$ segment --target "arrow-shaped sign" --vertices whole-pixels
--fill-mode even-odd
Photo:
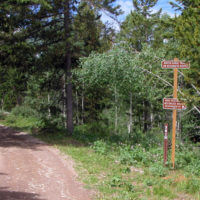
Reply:
[[[176,110],[174,109],[181,110],[186,109],[186,105],[182,102],[175,98],[164,98],[163,101],[163,109],[165,109]]]

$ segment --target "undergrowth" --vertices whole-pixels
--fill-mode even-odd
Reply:
[[[117,200],[146,199],[150,200],[163,199],[200,199],[200,153],[199,148],[191,144],[181,142],[177,139],[176,152],[176,164],[175,169],[171,169],[171,163],[169,162],[166,166],[163,166],[163,148],[162,143],[163,137],[162,133],[152,132],[144,137],[140,132],[134,133],[130,136],[126,137],[118,135],[110,135],[106,133],[102,133],[94,132],[85,125],[81,127],[76,127],[73,137],[67,137],[66,130],[57,128],[50,132],[40,127],[40,122],[35,118],[20,116],[16,117],[13,115],[4,116],[0,115],[2,123],[19,129],[28,131],[34,134],[41,139],[55,146],[65,153],[71,156],[76,162],[76,167],[80,175],[81,179],[86,185],[89,188],[95,189],[97,191],[96,199],[101,200]],[[168,159],[170,161],[170,152]]]

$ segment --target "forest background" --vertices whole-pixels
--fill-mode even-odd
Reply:
[[[162,98],[167,97],[172,97],[172,70],[163,70],[160,66],[162,60],[177,58],[191,62],[191,69],[180,71],[179,76],[178,98],[187,104],[187,110],[178,113],[178,132],[183,136],[198,137],[199,131],[199,68],[199,1],[179,1],[170,4],[182,14],[172,18],[166,14],[162,14],[162,10],[152,13],[152,9],[156,4],[157,0],[145,1],[133,1],[133,10],[120,25],[120,31],[115,31],[110,24],[103,24],[100,19],[102,11],[116,20],[122,12],[113,0],[109,1],[44,1],[27,1],[23,0],[15,1],[1,1],[0,64],[0,89],[1,109],[26,117],[37,117],[39,128],[56,127],[67,127],[67,133],[71,135],[76,128],[90,128],[94,131],[131,137],[134,133],[141,132],[145,134],[156,129],[162,130],[164,122],[171,122],[171,111],[162,110]]]
[[[200,0],[177,0],[171,3],[172,8],[178,11],[179,15],[172,17],[153,8],[158,4],[158,0],[132,0],[133,9],[124,20],[119,22],[118,18],[123,12],[114,0],[86,0],[82,1],[72,0],[1,0],[0,5],[0,113],[1,123],[28,131],[48,142],[55,145],[63,151],[72,156],[84,169],[82,175],[85,183],[101,192],[99,199],[173,199],[177,198],[192,199],[200,199],[200,164],[199,160],[200,124],[200,74],[199,70],[200,62]],[[163,98],[172,98],[173,92],[173,70],[161,68],[161,61],[174,59],[178,58],[186,62],[190,61],[190,69],[178,70],[178,99],[186,103],[187,109],[178,111],[177,126],[176,161],[176,174],[171,171],[170,165],[163,167],[163,132],[164,124],[168,122],[170,133],[172,124],[172,110],[163,110],[162,102]],[[101,22],[102,12],[112,18],[120,26],[118,31],[111,24]],[[171,145],[169,132],[169,150]]]

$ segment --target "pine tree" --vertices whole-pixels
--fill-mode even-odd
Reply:
[[[172,3],[173,6],[177,9],[181,11],[181,15],[173,19],[174,32],[173,36],[178,43],[177,47],[177,51],[179,55],[180,59],[191,62],[191,68],[188,70],[184,70],[185,79],[188,84],[189,89],[186,93],[185,98],[186,98],[191,102],[199,104],[200,98],[199,99],[200,90],[200,86],[199,88],[200,82],[199,74],[200,56],[199,58],[200,52],[200,2],[197,0],[182,0],[184,1],[177,0],[177,4]]]
[[[23,29],[28,24],[24,16],[29,14],[30,10],[27,3],[10,1],[4,1],[0,3],[1,8],[0,11],[0,16],[1,20],[0,25],[0,75],[0,93],[1,99],[4,105],[2,106],[6,109],[11,110],[13,106],[21,103],[26,89],[27,73],[31,71],[32,67],[34,64],[34,46],[26,41],[24,36]]]
[[[128,15],[126,19],[122,24],[120,34],[119,36],[120,40],[123,40],[127,42],[133,48],[138,51],[141,51],[143,42],[144,43],[151,44],[155,41],[155,33],[157,29],[161,12],[161,10],[155,13],[152,13],[152,8],[156,5],[157,1],[158,0],[133,0],[134,10],[131,14]]]
[[[80,8],[82,3],[71,0],[40,0],[23,0],[13,1],[5,0],[1,5],[0,15],[2,20],[1,24],[0,41],[2,45],[0,49],[1,54],[0,61],[2,67],[8,65],[12,68],[17,65],[22,71],[24,76],[27,72],[29,76],[29,69],[31,74],[35,71],[42,71],[46,68],[54,66],[65,70],[66,88],[67,93],[66,97],[67,111],[67,125],[68,133],[72,135],[73,129],[73,100],[72,79],[71,70],[73,65],[76,65],[77,55],[81,54],[74,44],[74,41],[79,42],[75,39],[81,40],[79,43],[83,42],[81,55],[88,55],[93,50],[98,50],[101,28],[98,28],[99,24],[98,19],[100,9],[110,13],[114,16],[120,14],[119,6],[112,6],[115,0],[103,1],[86,1],[82,14],[90,17],[81,24],[79,28],[74,28],[74,24],[78,23],[78,11]],[[87,33],[87,28],[90,28],[88,36],[86,34],[81,36],[80,31]],[[93,22],[95,27],[90,27],[87,25]],[[50,66],[45,66],[41,63],[48,63]],[[9,54],[10,60],[6,59]],[[90,12],[88,8],[92,9]]]

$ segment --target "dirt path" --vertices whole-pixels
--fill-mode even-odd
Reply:
[[[57,150],[36,139],[25,133],[13,131],[12,129],[0,125],[0,200],[89,200],[89,191],[83,189],[83,185],[76,181],[77,176],[72,166],[72,161],[64,159]]]

